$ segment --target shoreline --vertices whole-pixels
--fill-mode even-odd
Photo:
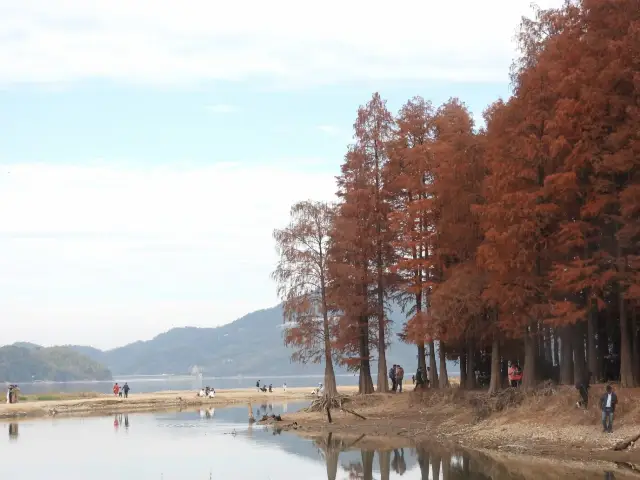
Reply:
[[[330,433],[337,436],[359,436],[366,441],[386,443],[390,446],[404,442],[413,446],[437,442],[475,451],[485,451],[500,455],[521,455],[579,461],[601,461],[619,463],[640,471],[640,389],[626,389],[619,395],[622,400],[617,411],[613,434],[602,433],[598,401],[599,389],[597,385],[590,399],[590,408],[586,411],[575,407],[577,395],[573,387],[554,387],[548,392],[527,394],[505,390],[502,395],[521,395],[519,402],[488,413],[483,403],[492,398],[485,392],[469,392],[455,388],[444,390],[428,390],[423,393],[352,395],[345,407],[366,418],[362,419],[348,412],[332,409],[332,423],[328,423],[326,413],[302,411],[285,415],[282,422],[258,422],[283,431],[288,431],[307,438],[322,438]],[[625,448],[618,450],[625,442],[630,442]]]
[[[271,393],[265,392],[259,392],[254,388],[217,390],[215,398],[198,397],[196,391],[168,391],[146,394],[130,394],[128,398],[86,393],[77,395],[73,398],[26,401],[15,404],[0,403],[0,420],[14,420],[62,416],[107,415],[113,413],[135,413],[174,410],[203,406],[212,407],[222,407],[250,403],[300,401],[308,400],[310,403],[315,397],[311,393],[313,387],[299,387],[297,388],[288,388],[286,392],[279,389]],[[350,395],[357,391],[357,387],[339,387],[340,394]]]

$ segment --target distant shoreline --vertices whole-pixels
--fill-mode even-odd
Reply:
[[[279,387],[273,393],[259,392],[254,388],[216,390],[216,397],[212,399],[197,396],[197,391],[169,391],[146,394],[130,394],[127,399],[110,395],[101,395],[89,393],[61,395],[57,398],[42,400],[29,398],[25,401],[15,404],[0,403],[0,421],[62,416],[108,415],[112,413],[128,413],[178,410],[202,406],[213,407],[222,407],[241,404],[309,400],[314,398],[311,394],[313,387],[287,388],[286,393]],[[350,394],[357,392],[357,386],[338,387],[339,393]]]

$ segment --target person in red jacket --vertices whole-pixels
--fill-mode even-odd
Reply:
[[[513,362],[508,370],[508,376],[511,387],[518,387],[522,379],[523,374],[517,362]]]
[[[117,382],[116,382],[113,388],[113,392],[115,396],[118,396],[119,394],[120,388]]]

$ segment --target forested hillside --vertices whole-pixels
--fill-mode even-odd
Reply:
[[[111,372],[105,367],[87,356],[81,354],[68,347],[55,347],[45,348],[32,344],[19,343],[17,344],[0,347],[0,382],[20,382],[37,380],[52,381],[99,380],[111,380]]]

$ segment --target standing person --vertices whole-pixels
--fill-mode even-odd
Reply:
[[[523,373],[519,366],[518,362],[512,362],[512,363],[508,370],[508,375],[510,386],[514,388],[518,387],[522,379]]]
[[[392,385],[392,392],[396,392],[397,387],[396,380],[396,366],[395,364],[390,368],[389,373],[389,377],[391,381]]]
[[[126,381],[123,387],[124,397],[127,398],[128,398],[128,394],[130,390],[130,387],[129,387],[127,382]]]
[[[117,396],[118,396],[120,392],[120,388],[117,382],[114,384],[113,391],[114,395]]]
[[[256,383],[256,387],[258,390],[258,391],[262,390],[260,388],[260,381],[259,379]]]
[[[615,392],[614,393],[612,387],[609,383],[606,388],[606,392],[602,396],[600,400],[601,407],[602,413],[602,418],[603,432],[608,433],[613,433],[613,423],[615,408],[618,401],[617,396]]]
[[[400,393],[402,393],[403,385],[404,370],[402,366],[397,364],[396,369],[396,380],[399,394]]]
[[[414,391],[415,391],[424,386],[425,379],[424,374],[420,366],[419,366],[416,371],[415,378],[415,384]]]
[[[586,372],[585,376],[581,381],[576,384],[576,388],[580,395],[580,400],[577,402],[577,406],[586,409],[588,408],[588,393],[590,386],[590,380],[591,372]]]
[[[286,394],[287,386],[286,381],[284,384],[283,382],[283,390]]]

